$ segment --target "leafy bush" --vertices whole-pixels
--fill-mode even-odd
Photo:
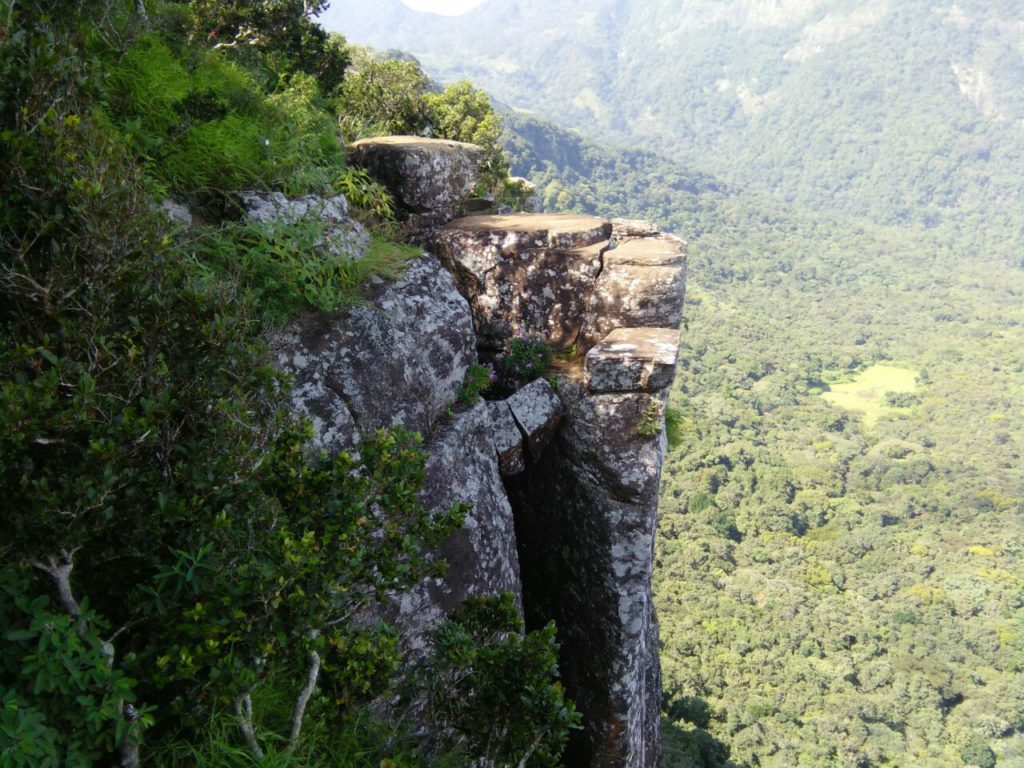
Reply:
[[[429,81],[416,62],[379,57],[369,49],[355,49],[352,55],[352,65],[339,92],[336,102],[340,126],[346,142],[369,136],[397,134],[419,134],[428,126],[427,106],[424,95]]]
[[[510,593],[499,597],[469,598],[454,616],[444,622],[435,635],[435,649],[424,670],[428,685],[428,710],[436,739],[453,740],[477,759],[489,765],[557,766],[570,729],[579,726],[580,716],[571,702],[566,700],[558,676],[557,657],[558,649],[553,622],[539,630],[523,634],[523,624]]]
[[[347,166],[340,171],[333,184],[335,190],[344,195],[350,204],[357,209],[356,213],[363,211],[377,221],[389,221],[394,219],[395,205],[393,197],[384,185],[372,178],[365,169]]]
[[[232,55],[271,78],[284,78],[300,73],[313,77],[324,94],[332,93],[341,83],[349,60],[344,38],[325,32],[314,19],[329,4],[324,0],[265,0],[255,3],[239,0],[193,0],[186,5],[193,39],[204,41],[212,47]]]

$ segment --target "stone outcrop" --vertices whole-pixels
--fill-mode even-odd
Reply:
[[[448,416],[468,369],[477,359],[470,309],[451,278],[435,257],[426,255],[411,262],[401,279],[376,282],[369,287],[365,304],[331,314],[309,314],[281,330],[271,342],[281,368],[292,376],[293,411],[312,420],[315,446],[332,451],[358,449],[361,435],[381,427],[401,427],[424,434],[428,455],[421,498],[427,509],[443,510],[460,501],[472,505],[463,528],[450,537],[433,555],[450,563],[446,578],[428,580],[411,592],[396,596],[383,616],[398,625],[410,652],[422,652],[428,631],[447,613],[469,596],[513,593],[520,600],[521,591],[512,513],[499,470],[490,409],[482,402],[466,411]],[[286,218],[298,209],[292,200],[272,207]],[[348,245],[354,252],[367,246],[355,237]]]
[[[399,426],[428,435],[432,434],[457,396],[469,366],[477,361],[470,310],[449,276],[434,257],[426,256],[413,261],[398,282],[378,282],[369,288],[367,302],[337,315],[310,315],[284,329],[273,342],[281,367],[293,376],[292,398],[297,412],[311,418],[319,444],[331,450],[351,448],[360,433],[382,427]]]
[[[654,768],[659,761],[660,672],[656,623],[650,589],[660,473],[666,445],[662,422],[669,387],[674,377],[685,280],[685,243],[640,220],[607,221],[587,215],[476,216],[457,220],[434,231],[432,245],[472,307],[478,346],[493,348],[513,334],[539,336],[554,347],[575,347],[584,364],[558,376],[558,391],[564,410],[559,427],[541,460],[505,477],[515,517],[528,628],[556,620],[562,645],[561,666],[565,687],[584,715],[584,730],[572,737],[565,763],[570,766]]]
[[[607,252],[604,257],[604,268],[590,295],[586,311],[587,320],[578,342],[581,349],[588,349],[618,327],[665,327],[678,328],[682,320],[686,256],[685,243],[674,235],[658,234],[651,236],[623,239],[615,250]]]
[[[430,226],[445,223],[453,218],[463,202],[473,191],[479,179],[479,167],[484,154],[481,148],[473,144],[414,136],[392,136],[359,140],[349,146],[349,160],[352,164],[366,169],[384,184],[394,196],[403,214],[414,219],[418,226]]]
[[[299,319],[272,340],[281,367],[292,374],[294,410],[312,419],[318,447],[358,450],[360,432],[395,425],[424,434],[429,457],[421,499],[435,510],[459,501],[473,504],[466,525],[433,554],[450,562],[448,574],[393,598],[385,616],[397,623],[411,652],[423,653],[429,629],[468,596],[513,592],[531,628],[557,621],[564,685],[584,715],[584,728],[572,735],[565,763],[574,768],[654,768],[660,759],[658,634],[650,590],[660,473],[666,447],[662,417],[675,369],[685,281],[685,244],[644,221],[610,221],[592,216],[519,214],[462,218],[432,229],[429,253],[413,261],[400,279],[371,284],[365,305]],[[424,140],[399,137],[358,151],[359,160],[397,190],[406,212],[428,224],[446,221],[464,196],[475,154],[457,148],[420,155]],[[556,388],[538,379],[501,400],[454,408],[468,367],[516,334],[539,337],[577,355],[560,365]],[[367,248],[359,230],[347,228],[344,203],[258,195],[247,203],[251,217],[286,218],[314,213],[340,232],[355,259]]]
[[[481,344],[499,347],[503,340],[513,335],[538,336],[555,348],[565,348],[575,344],[581,329],[593,283],[601,271],[603,255],[612,231],[611,223],[597,217],[578,215],[513,214],[502,216],[475,216],[456,220],[433,233],[432,248],[455,277],[460,289],[471,303]]]
[[[661,698],[657,632],[650,590],[659,480],[666,442],[660,429],[653,435],[643,428],[653,409],[661,409],[666,392],[592,394],[570,377],[561,377],[558,385],[567,409],[563,424],[546,460],[508,483],[515,513],[528,626],[540,626],[553,618],[559,629],[561,671],[566,688],[584,715],[585,730],[573,736],[565,764],[572,766],[623,766],[655,768],[660,756],[658,730]]]
[[[243,208],[246,220],[267,225],[274,222],[293,223],[305,218],[317,218],[325,225],[319,242],[316,247],[321,252],[345,259],[359,259],[366,252],[370,242],[370,235],[363,225],[348,215],[348,205],[344,196],[338,195],[328,198],[310,195],[289,198],[280,192],[242,191],[237,196]]]

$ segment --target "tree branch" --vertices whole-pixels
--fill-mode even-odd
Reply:
[[[52,555],[44,562],[37,559],[28,559],[28,564],[48,575],[55,584],[60,602],[68,615],[77,620],[76,631],[79,637],[83,637],[88,624],[82,617],[81,607],[75,598],[70,583],[70,578],[74,567],[73,558],[78,548],[70,550],[61,550],[61,559],[59,563]]]
[[[540,730],[529,748],[517,765],[517,768],[525,768],[530,758],[540,746],[550,727],[546,726]]]
[[[284,753],[289,756],[293,754],[297,746],[301,731],[305,710],[317,684],[321,661],[319,654],[315,651],[310,651],[309,656],[310,666],[307,675],[306,682],[296,701],[291,720],[291,727],[288,744]]]
[[[236,713],[239,719],[239,726],[248,749],[257,759],[262,760],[265,755],[256,738],[254,726],[252,720],[252,707],[250,691],[237,697],[235,703]]]

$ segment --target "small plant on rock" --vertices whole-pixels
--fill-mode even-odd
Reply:
[[[499,369],[502,377],[515,385],[528,382],[542,375],[551,363],[553,356],[552,350],[542,339],[531,336],[516,335],[507,341],[505,354],[498,359]]]
[[[641,414],[636,430],[638,435],[645,438],[654,437],[659,434],[662,428],[662,421],[663,409],[660,401],[653,398]]]
[[[467,372],[464,383],[459,393],[459,400],[466,405],[470,405],[485,391],[491,388],[497,377],[493,367],[490,363],[471,365]]]

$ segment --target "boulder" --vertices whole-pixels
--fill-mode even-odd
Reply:
[[[523,434],[515,420],[507,401],[488,402],[491,413],[492,421],[492,434],[500,472],[504,476],[512,476],[522,472],[525,468],[523,441]]]
[[[535,460],[539,459],[543,450],[553,435],[561,418],[563,410],[561,401],[548,382],[543,379],[537,379],[516,392],[505,401],[516,423],[521,430],[531,457]]]
[[[470,310],[450,276],[433,256],[412,260],[404,275],[396,281],[379,280],[370,286],[366,303],[335,314],[309,314],[288,326],[271,341],[281,367],[293,377],[291,397],[296,411],[311,418],[319,445],[332,451],[355,446],[359,433],[382,427],[399,426],[428,435],[435,430],[458,395],[469,366],[477,361]]]
[[[343,194],[326,198],[315,195],[307,195],[290,198],[279,192],[243,191],[236,194],[245,212],[245,219],[264,224],[274,222],[293,223],[302,219],[312,217],[320,219],[325,225],[321,241],[316,247],[334,256],[349,259],[361,259],[370,245],[370,235],[361,223],[348,216],[348,204]]]
[[[590,391],[595,393],[608,392],[654,391],[666,388],[673,380],[677,361],[679,332],[674,328],[623,328],[612,331],[602,341],[587,352],[584,365],[584,382]]]
[[[157,210],[161,213],[173,224],[185,227],[191,226],[193,222],[193,217],[189,209],[186,205],[171,198],[166,198],[157,205]]]
[[[482,147],[467,143],[414,136],[390,136],[386,137],[362,139],[349,146],[349,162],[365,169],[382,182],[394,196],[402,212],[424,226],[442,224],[453,219],[463,200],[473,192],[479,179],[479,167],[484,155]]]

